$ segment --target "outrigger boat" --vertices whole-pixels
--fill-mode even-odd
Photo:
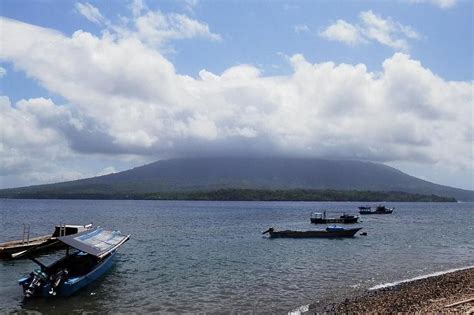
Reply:
[[[37,253],[61,247],[62,243],[57,240],[58,237],[75,234],[92,229],[92,224],[82,225],[69,225],[61,224],[56,226],[54,231],[52,234],[31,238],[30,237],[30,224],[23,224],[23,238],[20,240],[8,241],[0,244],[0,259],[10,259],[14,256],[27,251],[31,254],[33,250]]]
[[[322,213],[316,212],[312,213],[311,217],[310,218],[311,223],[316,224],[338,223],[350,224],[351,223],[357,223],[357,222],[359,218],[358,216],[344,214],[337,218],[330,218],[326,217],[326,210]]]
[[[59,237],[58,240],[68,246],[66,252],[66,256],[48,266],[45,265],[27,253],[28,257],[40,266],[40,269],[36,269],[27,276],[19,280],[19,285],[22,286],[25,297],[39,296],[47,297],[52,296],[68,296],[74,293],[78,290],[93,282],[105,273],[112,265],[118,248],[129,239],[130,235],[126,235],[122,234],[118,231],[111,231],[97,228],[74,235]],[[71,253],[71,248],[76,250]]]
[[[358,228],[346,229],[342,227],[336,226],[330,226],[323,230],[296,231],[291,230],[275,231],[273,227],[270,228],[261,234],[269,234],[270,238],[349,238],[354,236],[362,227]]]
[[[378,205],[375,210],[371,210],[373,209],[370,207],[363,206],[359,207],[359,212],[361,215],[372,214],[391,214],[394,210],[396,208],[388,208],[383,205]]]

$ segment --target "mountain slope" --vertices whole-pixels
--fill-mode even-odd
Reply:
[[[447,197],[453,197],[459,200],[470,201],[474,200],[474,192],[435,184],[406,174],[394,168],[381,164],[360,161],[284,158],[197,158],[195,159],[176,159],[160,161],[115,174],[68,182],[11,189],[0,190],[0,196],[9,197],[24,193],[45,193],[49,192],[62,193],[85,193],[89,192],[108,193],[138,193],[175,191],[210,190],[226,188],[275,189],[293,189],[297,188],[316,189],[395,191],[424,194],[434,194]]]

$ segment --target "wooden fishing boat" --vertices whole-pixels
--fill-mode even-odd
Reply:
[[[311,217],[310,218],[311,223],[316,224],[340,223],[346,224],[357,223],[359,218],[358,216],[344,214],[339,217],[329,218],[326,215],[326,210],[322,213],[316,212],[312,213]]]
[[[56,296],[67,296],[71,295],[80,289],[95,281],[107,271],[113,264],[117,248],[127,241],[130,236],[121,234],[119,231],[111,231],[97,228],[74,235],[59,237],[58,240],[68,246],[66,252],[66,256],[47,266],[43,264],[35,258],[27,253],[28,257],[41,267],[35,270],[25,277],[19,280],[19,285],[22,286],[25,297],[41,296],[45,297]]]
[[[324,230],[295,231],[291,230],[278,231],[274,231],[274,228],[270,228],[261,234],[269,234],[270,238],[349,238],[354,236],[362,227],[358,228],[344,229],[346,228],[335,226],[331,226],[333,227],[328,227]]]
[[[34,249],[36,253],[61,247],[62,243],[57,241],[57,237],[75,234],[88,230],[92,228],[92,224],[82,225],[60,225],[56,226],[54,231],[52,234],[31,238],[30,237],[30,225],[26,224],[23,227],[23,238],[19,240],[8,241],[0,244],[0,259],[11,259],[13,255],[29,250],[31,251]]]
[[[371,210],[373,209],[371,207],[363,206],[359,207],[359,212],[361,215],[374,214],[391,214],[394,210],[396,208],[388,208],[383,205],[378,205],[375,210]]]

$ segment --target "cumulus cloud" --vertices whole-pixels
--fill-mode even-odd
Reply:
[[[0,78],[4,77],[5,75],[6,77],[7,71],[5,68],[1,67],[0,68]]]
[[[77,172],[59,167],[53,161],[66,160],[75,154],[69,148],[67,141],[61,130],[66,124],[73,124],[72,119],[67,109],[55,105],[50,99],[39,98],[20,101],[13,107],[8,97],[0,95],[0,132],[1,136],[0,151],[0,175],[5,176],[16,174],[20,174],[29,181],[38,182],[47,182],[51,181],[76,179],[82,175]]]
[[[396,53],[385,60],[380,73],[371,72],[362,64],[310,63],[302,54],[289,57],[293,73],[285,76],[263,76],[259,69],[251,65],[237,65],[218,74],[202,69],[197,78],[179,74],[171,62],[160,53],[135,37],[114,38],[105,33],[100,37],[79,30],[70,37],[51,30],[1,17],[0,25],[4,32],[0,60],[11,63],[53,93],[61,95],[68,103],[60,106],[45,98],[23,100],[12,106],[7,97],[1,100],[0,123],[2,138],[2,174],[27,172],[42,161],[72,160],[81,154],[112,155],[122,154],[158,158],[185,156],[246,155],[274,155],[361,159],[385,162],[407,161],[445,164],[472,170],[472,104],[473,82],[445,81],[405,53]]]
[[[350,45],[355,45],[361,43],[365,41],[361,33],[360,29],[353,25],[343,20],[338,20],[337,22],[329,26],[323,31],[319,34],[323,37],[330,40],[340,41]]]
[[[355,45],[372,41],[392,48],[396,50],[407,51],[409,48],[408,39],[419,39],[420,36],[412,27],[404,25],[389,18],[385,19],[370,11],[364,11],[359,14],[360,24],[351,24],[343,20],[339,20],[335,23],[330,25],[320,32],[320,36],[329,40],[338,41],[351,45]]]

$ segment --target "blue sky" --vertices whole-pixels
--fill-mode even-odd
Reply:
[[[369,160],[393,165],[408,173],[434,182],[474,190],[472,113],[473,77],[473,3],[469,1],[441,0],[423,1],[119,1],[21,1],[3,0],[0,4],[1,21],[0,78],[3,165],[0,175],[0,187],[11,187],[87,177],[125,169],[158,159],[183,156],[240,155],[276,155]]]

